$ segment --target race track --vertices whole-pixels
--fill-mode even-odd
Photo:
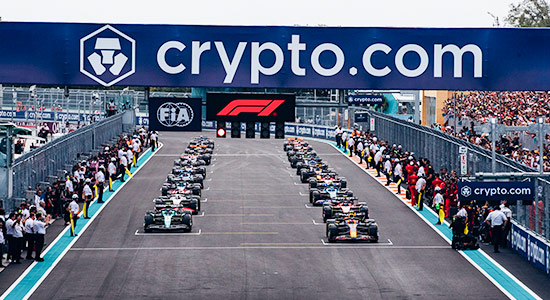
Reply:
[[[367,201],[371,217],[377,220],[380,230],[380,242],[376,244],[324,244],[325,228],[321,216],[321,208],[307,208],[307,185],[300,183],[294,169],[290,169],[281,140],[239,139],[215,139],[214,161],[208,168],[202,208],[203,216],[195,216],[192,234],[144,234],[142,227],[144,211],[152,209],[152,199],[160,194],[159,188],[189,140],[197,134],[164,133],[160,136],[164,146],[107,206],[35,292],[30,299],[183,299],[189,297],[193,299],[414,299],[505,299],[500,291],[413,212],[378,183],[328,144],[311,142],[318,154],[342,176],[346,177],[356,196]]]

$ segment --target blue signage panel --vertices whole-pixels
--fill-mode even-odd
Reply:
[[[149,129],[153,130],[172,131],[201,131],[202,101],[200,98],[149,98]]]
[[[385,89],[512,90],[550,90],[550,29],[475,28],[459,29],[437,28],[382,28],[218,26],[41,23],[0,22],[0,58],[0,83],[20,84],[157,86],[214,87]]]
[[[514,222],[512,222],[510,236],[508,240],[510,245],[513,250],[536,266],[538,268],[544,271],[550,276],[550,244],[546,243]]]
[[[509,203],[514,204],[519,200],[523,200],[525,204],[530,205],[534,199],[535,193],[534,182],[458,182],[459,198],[460,201],[498,201],[507,200]]]
[[[384,97],[381,95],[349,95],[348,94],[347,99],[348,104],[362,105],[366,105],[370,104],[374,105],[375,104],[383,104],[384,102]]]
[[[356,123],[363,122],[367,122],[368,120],[368,113],[355,113],[355,121]]]

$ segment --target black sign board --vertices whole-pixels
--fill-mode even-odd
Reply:
[[[295,121],[295,94],[267,94],[245,93],[207,93],[207,120],[234,121],[245,122],[249,121],[258,122],[262,122]]]
[[[149,130],[168,131],[201,131],[202,127],[201,116],[202,118],[202,102],[200,98],[149,98]]]

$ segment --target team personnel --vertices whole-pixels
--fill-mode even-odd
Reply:
[[[438,222],[434,225],[442,225],[441,220],[444,213],[443,208],[444,199],[442,194],[442,190],[438,185],[435,189],[435,193],[436,193],[434,197],[433,204],[434,208],[435,208],[438,215]]]
[[[360,138],[357,142],[356,151],[357,156],[361,159],[360,160],[359,164],[361,164],[363,163],[364,151],[364,147],[363,142]]]
[[[401,194],[401,189],[400,191],[401,186],[401,182],[402,183],[404,179],[403,174],[403,170],[401,162],[399,159],[396,159],[396,164],[395,164],[393,173],[394,175],[394,179],[396,182],[398,190],[397,193],[400,194]]]
[[[102,164],[100,167],[99,165],[99,170],[95,175],[95,179],[98,190],[98,196],[97,194],[98,199],[97,203],[103,203],[103,196],[105,180],[105,176],[103,172],[104,171],[104,167]]]
[[[116,173],[116,168],[115,161],[116,163],[116,158],[112,157],[114,158],[111,158],[111,161],[108,166],[109,180],[110,178],[109,187],[109,191],[113,192],[112,185],[112,181],[113,183],[116,179],[116,177],[117,171]]]
[[[31,213],[29,218],[26,219],[24,223],[24,228],[25,234],[24,232],[25,239],[27,242],[27,250],[26,259],[33,259],[32,254],[34,250],[35,244],[35,236],[33,227],[34,227],[35,214]]]
[[[37,218],[34,222],[33,229],[35,233],[35,261],[40,262],[45,261],[43,260],[45,259],[41,258],[41,254],[44,244],[44,237],[46,233],[46,226],[49,222],[49,216],[48,216],[44,219],[43,215],[41,214],[37,214]]]
[[[504,200],[504,203],[500,205],[500,210],[504,213],[507,219],[507,221],[504,227],[503,228],[503,232],[501,245],[503,248],[507,248],[507,241],[508,235],[511,229],[511,222],[512,212],[510,208],[508,207],[510,206],[508,202]]]
[[[353,155],[354,149],[355,149],[354,145],[355,147],[355,142],[353,136],[350,136],[348,140],[348,147],[349,153],[349,157],[352,157]]]
[[[157,146],[158,139],[158,135],[157,135],[156,131],[153,131],[151,134],[151,146],[153,153],[156,150]]]
[[[387,181],[386,186],[388,186],[390,185],[392,170],[393,169],[392,166],[391,160],[389,155],[388,155],[385,157],[386,159],[384,163],[384,173],[385,171]]]
[[[485,221],[490,227],[491,225],[491,230],[492,242],[494,246],[494,253],[499,253],[499,246],[501,243],[503,233],[503,229],[508,221],[506,215],[501,211],[499,206],[497,206],[494,211],[490,212],[487,217]]]
[[[68,207],[70,215],[71,221],[71,236],[78,236],[75,232],[75,230],[77,222],[79,210],[79,206],[76,201],[78,200],[78,195],[74,194],[73,194],[72,198],[72,202],[70,203]]]
[[[335,131],[335,138],[337,145],[338,149],[339,148],[341,147],[343,143],[342,142],[342,135],[344,131],[343,130],[341,126],[342,125],[338,125],[338,126]]]
[[[90,204],[93,199],[93,193],[91,187],[91,181],[88,177],[88,179],[86,179],[85,184],[83,188],[83,193],[82,197],[84,200],[84,219],[89,219],[88,213]]]
[[[15,219],[12,225],[13,233],[12,241],[13,247],[9,247],[12,248],[11,258],[12,256],[12,261],[16,264],[21,264],[20,260],[22,259],[21,254],[24,242],[24,238],[23,234],[24,230],[22,222],[22,218],[20,214],[18,214]]]
[[[8,246],[8,250],[7,259],[12,261],[13,257],[12,256],[13,250],[15,246],[13,239],[13,225],[15,221],[16,217],[15,213],[12,211],[9,215],[8,220],[6,220],[6,239]]]
[[[418,210],[421,211],[423,210],[424,192],[425,194],[426,180],[423,178],[425,177],[420,177],[417,182],[415,187],[416,187],[418,207]]]
[[[127,164],[128,164],[128,161],[125,154],[124,154],[120,157],[119,164],[119,173],[121,177],[121,182],[125,182],[124,178]]]

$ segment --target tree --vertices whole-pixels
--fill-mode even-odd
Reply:
[[[550,8],[548,2],[545,0],[522,0],[524,1],[516,5],[512,4],[510,10],[506,19],[507,23],[515,27],[550,27]]]

